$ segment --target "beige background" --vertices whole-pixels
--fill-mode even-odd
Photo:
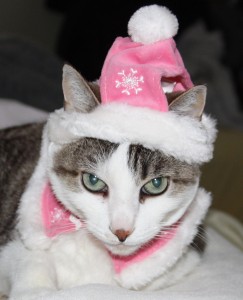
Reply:
[[[207,190],[212,192],[213,198],[212,207],[228,213],[236,217],[243,223],[243,131],[224,129],[219,129],[218,137],[217,137],[215,145],[214,157],[212,161],[202,167],[201,185],[207,189]]]

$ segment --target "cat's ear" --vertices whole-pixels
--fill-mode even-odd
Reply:
[[[69,65],[65,64],[63,68],[63,76],[62,85],[64,96],[64,107],[65,111],[73,112],[74,111],[85,113],[92,111],[99,104],[99,100],[98,100],[100,96],[99,87],[96,83],[91,83],[85,80],[74,68]]]
[[[200,120],[205,106],[207,89],[206,86],[202,85],[198,85],[193,87],[187,91],[185,92],[175,93],[171,95],[167,95],[168,100],[169,104],[169,109],[170,111],[174,111],[179,114],[192,117]]]

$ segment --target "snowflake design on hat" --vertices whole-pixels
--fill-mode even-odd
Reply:
[[[144,79],[143,76],[137,76],[138,71],[132,68],[130,68],[130,71],[127,75],[123,69],[122,71],[117,73],[120,77],[121,75],[121,81],[117,80],[115,81],[116,83],[116,88],[125,88],[120,92],[129,95],[127,96],[131,95],[131,91],[134,91],[135,94],[138,94],[142,89],[140,86],[141,83],[144,83]]]

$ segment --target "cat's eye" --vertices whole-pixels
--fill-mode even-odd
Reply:
[[[144,194],[153,195],[158,195],[162,193],[167,189],[168,183],[168,178],[164,177],[158,177],[151,180],[143,186],[141,190]]]
[[[84,173],[82,177],[82,180],[84,185],[89,191],[94,192],[101,192],[106,190],[107,186],[101,179],[99,179],[96,175],[88,173]]]

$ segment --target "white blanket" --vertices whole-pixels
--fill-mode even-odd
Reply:
[[[36,121],[41,121],[46,119],[47,117],[47,113],[41,110],[34,108],[11,99],[1,99],[0,97],[0,128],[9,127],[9,126],[25,124],[26,123]]]
[[[83,300],[85,299],[98,300],[102,299],[107,300],[125,300],[129,299],[140,300],[146,299],[157,300],[163,299],[170,300],[206,300],[243,300],[243,253],[230,238],[229,230],[224,234],[218,230],[219,224],[222,225],[222,218],[212,222],[212,213],[208,227],[208,235],[209,239],[207,248],[201,264],[194,272],[175,285],[165,289],[153,292],[138,292],[126,290],[121,288],[95,284],[81,286],[66,290],[54,292],[47,297],[37,297],[36,300]],[[0,102],[0,127],[7,127],[26,123],[30,121],[40,121],[47,118],[47,113],[25,105],[21,104],[17,101],[2,99]],[[243,226],[237,223],[237,231],[243,233]],[[231,229],[232,234],[236,234]],[[236,243],[239,244],[239,239]]]

